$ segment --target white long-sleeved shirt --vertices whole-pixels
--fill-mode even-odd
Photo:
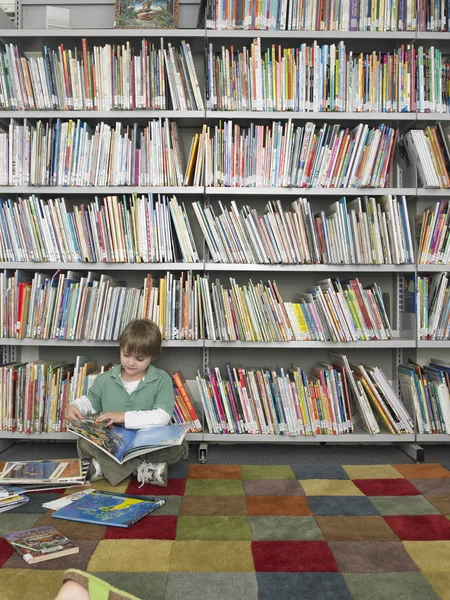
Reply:
[[[126,411],[124,425],[126,429],[141,429],[156,426],[164,426],[170,423],[171,418],[165,410],[158,408],[159,409],[132,411]],[[83,396],[74,400],[69,404],[76,406],[80,411],[83,416],[95,413],[91,402],[87,396]],[[137,388],[139,381],[131,382],[124,381],[121,377],[122,385],[129,395]]]

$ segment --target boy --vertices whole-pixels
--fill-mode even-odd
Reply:
[[[161,334],[157,325],[148,319],[137,319],[130,322],[123,331],[120,337],[120,364],[109,371],[96,377],[87,395],[70,402],[66,414],[68,420],[78,420],[93,413],[101,413],[96,421],[109,425],[118,424],[130,429],[139,429],[170,424],[174,406],[174,398],[172,381],[169,375],[151,364],[152,360],[159,356],[161,348]],[[95,481],[104,477],[115,486],[134,472],[141,483],[151,483],[163,487],[167,487],[167,464],[173,464],[188,456],[188,447],[187,442],[148,454],[149,462],[142,457],[134,458],[120,465],[89,442],[81,438],[77,442],[77,448],[80,458],[92,458],[92,464],[95,471],[91,479]]]

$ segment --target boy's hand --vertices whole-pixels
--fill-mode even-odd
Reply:
[[[124,424],[125,418],[125,412],[108,412],[104,413],[97,418],[96,421],[98,423],[107,421],[106,426],[112,426],[113,424],[117,424],[121,425]]]
[[[69,405],[66,410],[66,418],[71,421],[83,420],[83,416],[78,408],[74,405]]]

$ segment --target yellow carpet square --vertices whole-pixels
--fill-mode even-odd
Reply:
[[[441,600],[450,600],[450,572],[442,573],[444,572],[437,573],[433,573],[425,572],[423,573]]]
[[[350,478],[351,479],[397,479],[404,477],[391,465],[348,465],[342,467]]]
[[[251,547],[251,542],[239,541],[174,541],[170,561],[170,571],[176,571],[219,572],[254,572],[254,565]]]
[[[120,493],[125,493],[128,487],[131,478],[127,478],[116,486],[112,486],[106,479],[103,479],[93,483],[92,487],[98,490],[113,492]]]
[[[365,496],[355,485],[351,480],[337,480],[315,479],[310,479],[308,480],[300,480],[300,483],[306,494],[306,496]]]
[[[102,572],[166,572],[169,568],[169,558],[173,542],[166,540],[140,540],[121,539],[119,540],[104,540],[99,543],[89,562],[87,571]]]
[[[428,573],[436,573],[440,574],[449,573],[450,569],[450,541],[438,540],[432,541],[407,541],[403,542],[405,548],[421,570]]]
[[[45,570],[40,571],[34,570],[31,572],[27,569],[12,569],[4,568],[0,570],[0,598],[3,600],[22,600],[26,599],[39,600],[49,600],[55,598],[62,584],[63,580],[64,571],[60,570]]]

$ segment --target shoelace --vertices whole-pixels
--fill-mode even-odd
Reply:
[[[146,483],[150,483],[154,480],[155,476],[155,466],[145,462],[138,466],[137,471],[137,479],[140,484],[141,482],[140,488]]]

